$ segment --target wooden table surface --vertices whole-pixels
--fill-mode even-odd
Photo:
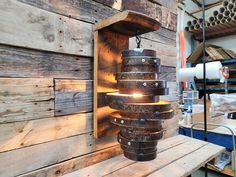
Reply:
[[[177,177],[188,176],[211,160],[218,156],[220,154],[225,151],[225,148],[220,146],[199,140],[180,135],[173,137],[163,140],[158,143],[158,154],[156,159],[151,161],[145,162],[138,162],[132,161],[126,158],[122,155],[118,156],[112,158],[93,165],[87,167],[74,172],[64,175],[64,177],[100,177],[104,176],[125,177],[139,177],[143,176],[154,177]]]

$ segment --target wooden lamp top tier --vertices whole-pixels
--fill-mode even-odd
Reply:
[[[128,10],[127,10],[106,19],[96,24],[95,23],[94,29],[95,31],[100,30],[107,30],[126,35],[130,37],[132,37],[136,35],[137,29],[139,30],[139,35],[146,33],[158,30],[160,28],[161,24],[156,20],[146,15],[136,12]]]

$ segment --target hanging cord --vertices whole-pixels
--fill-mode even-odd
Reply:
[[[136,31],[136,37],[135,35],[136,39],[137,48],[140,48],[141,40],[140,30],[138,28]]]

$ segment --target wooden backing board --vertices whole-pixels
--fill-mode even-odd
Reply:
[[[159,22],[145,15],[131,11],[124,11],[106,19],[96,24],[94,28],[95,29],[94,34],[94,135],[96,138],[107,135],[111,135],[117,132],[117,128],[109,122],[108,115],[114,111],[107,106],[105,98],[106,93],[111,92],[117,91],[116,86],[116,82],[114,74],[119,71],[119,66],[121,62],[121,52],[128,49],[129,45],[129,37],[133,37],[136,33],[136,29],[138,28],[141,34],[149,32],[154,31],[160,28]]]

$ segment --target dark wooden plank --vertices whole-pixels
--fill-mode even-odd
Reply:
[[[92,65],[92,58],[81,57],[72,55],[58,54],[50,52],[45,52],[34,50],[22,48],[8,46],[0,45],[0,77],[43,77],[66,78],[88,79],[92,79],[92,74],[93,70]]]
[[[73,18],[84,21],[92,23],[95,23],[101,20],[113,15],[119,11],[114,9],[113,9],[103,5],[103,4],[97,2],[92,0],[78,0],[74,1],[68,0],[59,0],[61,1],[55,0],[18,0],[18,1],[26,3],[33,6],[41,8],[48,11],[53,12]]]
[[[93,111],[93,83],[92,81],[80,80],[71,80],[59,79],[55,79],[55,115],[57,116],[62,115],[66,115],[83,112],[89,112]]]

